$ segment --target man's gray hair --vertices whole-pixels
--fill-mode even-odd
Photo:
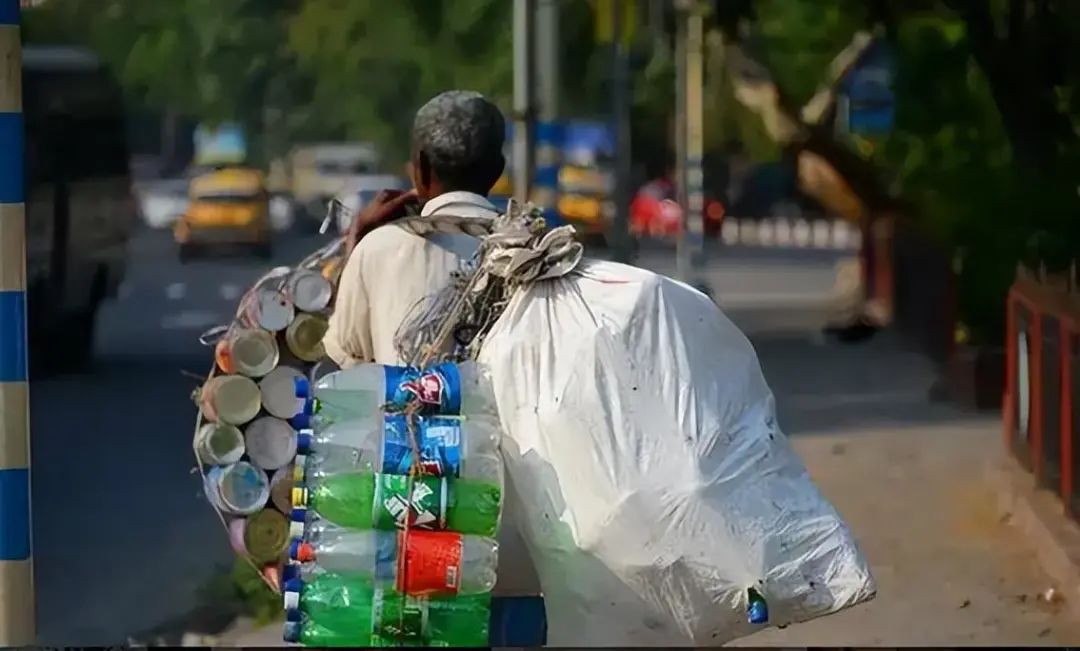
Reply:
[[[502,170],[505,133],[505,121],[499,109],[479,93],[465,90],[452,90],[436,95],[417,111],[412,132],[412,148],[415,155],[423,155],[442,183],[453,189],[472,189],[474,185],[493,184]]]

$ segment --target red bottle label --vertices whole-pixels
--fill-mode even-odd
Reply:
[[[397,588],[400,592],[411,595],[426,595],[430,594],[451,595],[457,594],[460,588],[462,551],[462,539],[461,534],[449,532],[437,532],[411,529],[407,532],[399,532]]]

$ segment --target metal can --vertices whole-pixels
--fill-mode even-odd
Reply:
[[[303,372],[290,366],[278,366],[266,375],[259,383],[263,409],[272,416],[284,419],[292,418],[302,410],[304,404],[304,400],[295,396],[295,379],[299,377],[305,377]]]
[[[325,309],[330,303],[333,293],[333,288],[330,282],[323,275],[316,271],[305,269],[299,269],[290,276],[286,284],[286,293],[297,309],[306,312],[319,312]]]
[[[279,349],[275,337],[264,329],[240,328],[230,332],[218,342],[215,348],[215,359],[218,367],[225,373],[242,375],[254,378],[261,377],[272,371],[279,361]]]
[[[265,472],[249,463],[242,461],[232,465],[214,467],[207,473],[205,487],[207,497],[221,512],[232,515],[249,515],[261,510],[269,498],[269,480]]]
[[[295,320],[290,324],[285,333],[286,344],[293,355],[306,362],[315,362],[325,357],[326,351],[322,341],[329,327],[327,319],[320,315],[304,313],[297,316]]]
[[[250,328],[259,328],[272,332],[278,332],[284,330],[292,322],[295,315],[295,309],[285,292],[272,287],[256,287],[245,297],[241,317],[242,323]]]
[[[210,421],[234,425],[241,425],[249,421],[257,415],[261,407],[261,398],[259,389],[253,380],[241,375],[219,375],[208,380],[199,391],[199,406],[204,416]]]
[[[237,427],[224,423],[205,423],[197,430],[195,445],[200,462],[210,465],[228,465],[239,462],[245,452],[244,436]]]
[[[291,464],[276,471],[271,478],[270,495],[270,500],[273,506],[285,514],[291,513],[291,496],[294,483],[294,468]]]
[[[296,455],[297,445],[297,434],[290,424],[283,420],[268,416],[264,416],[253,421],[245,430],[245,441],[248,457],[251,463],[264,470],[276,470],[284,467],[290,463]]]
[[[287,518],[281,513],[275,510],[267,508],[260,511],[248,518],[244,533],[244,544],[248,554],[258,563],[270,563],[281,559],[285,553],[289,540],[289,524]]]

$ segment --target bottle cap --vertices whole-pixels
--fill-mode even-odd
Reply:
[[[286,611],[286,621],[288,622],[299,623],[304,621],[304,613],[300,610],[294,609]]]
[[[296,595],[297,600],[303,589],[303,581],[299,578],[294,578],[283,584],[283,592],[287,595],[291,593]]]
[[[307,491],[305,487],[301,485],[302,486],[294,486],[291,493],[292,499],[292,506],[295,508],[306,507],[308,499]]]
[[[293,461],[292,472],[292,481],[296,484],[304,481],[306,473],[306,469],[307,457],[302,454],[298,454]]]
[[[291,424],[295,430],[305,430],[311,428],[311,415],[306,413],[303,410],[289,419],[290,426]],[[306,400],[304,409],[306,410],[307,401]]]
[[[283,641],[290,644],[296,644],[300,642],[302,629],[301,623],[288,621],[283,625]]]
[[[315,560],[316,556],[315,551],[312,545],[301,540],[294,540],[289,550],[290,558],[301,563],[306,563]]]
[[[302,524],[306,522],[307,514],[307,508],[292,508],[290,515],[290,519],[294,522],[300,523]]]
[[[297,454],[306,455],[311,451],[311,447],[313,440],[312,432],[309,429],[301,428],[297,435]]]
[[[289,536],[292,538],[303,538],[305,531],[305,523],[293,521],[294,522],[290,522],[289,531]]]
[[[283,593],[283,608],[285,611],[294,610],[299,607],[299,592],[293,591],[287,591]]]
[[[282,569],[281,580],[283,584],[300,577],[300,565],[296,563],[286,563]]]
[[[302,376],[298,376],[293,379],[294,385],[294,393],[297,398],[307,399],[311,397],[310,382],[307,377]]]

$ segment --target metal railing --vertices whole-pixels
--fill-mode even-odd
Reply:
[[[1076,404],[1080,398],[1080,298],[1073,280],[1054,280],[1020,267],[1007,299],[1006,372],[1006,394],[1003,406],[1003,418],[1007,449],[1034,475],[1038,484],[1057,493],[1068,511],[1075,517],[1080,516],[1080,416]]]

